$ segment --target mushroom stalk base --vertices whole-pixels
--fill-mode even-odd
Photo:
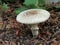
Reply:
[[[33,38],[36,38],[38,35],[38,31],[39,29],[38,24],[33,24],[32,26],[31,24],[31,29],[33,36]]]

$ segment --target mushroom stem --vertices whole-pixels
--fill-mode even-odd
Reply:
[[[38,24],[33,24],[31,25],[31,29],[33,36],[33,38],[36,38],[38,35],[38,31],[39,29]]]

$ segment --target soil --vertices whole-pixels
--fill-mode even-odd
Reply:
[[[42,44],[50,45],[48,44],[55,45],[56,44],[57,45],[60,43],[60,12],[59,12],[52,10],[49,11],[51,14],[50,18],[45,22],[41,23],[37,26],[39,26],[39,34],[37,38],[35,39],[31,37],[33,37],[31,32],[31,28],[27,25],[25,24],[19,23],[16,21],[16,17],[14,13],[14,8],[11,8],[1,14],[0,19],[1,24],[0,22],[0,29],[1,27],[0,31],[0,36],[1,42],[0,40],[0,45],[2,44],[5,45],[6,44],[7,45],[11,44],[12,45],[44,45]],[[57,33],[58,31],[59,33]],[[3,26],[1,26],[1,25],[2,25]],[[57,43],[55,43],[55,42],[56,42]]]

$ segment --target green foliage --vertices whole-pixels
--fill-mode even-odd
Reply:
[[[2,7],[5,11],[6,10],[10,7],[8,7],[7,4],[4,3]]]
[[[6,10],[10,7],[6,6],[8,5],[4,3],[5,4],[1,4],[0,7],[1,8],[5,11]]]
[[[17,15],[21,12],[27,9],[27,8],[23,6],[21,7],[20,7],[16,9],[15,9],[14,13]]]
[[[32,5],[24,6],[20,7],[15,9],[14,13],[17,15],[21,12],[28,9],[38,8],[36,6],[31,4]]]
[[[36,8],[42,8],[42,9],[45,9],[45,7],[43,6],[44,5],[44,1],[41,0],[25,0],[24,4],[27,6],[22,6],[22,7],[15,9],[14,13],[17,15],[21,12],[27,9],[32,9],[35,8],[36,9]],[[41,2],[43,2],[41,3]],[[40,2],[41,1],[41,2]]]
[[[17,15],[21,12],[28,9],[35,9],[33,8],[38,9],[36,8],[45,9],[47,8],[43,7],[37,7],[34,5],[30,5],[26,7],[23,6],[16,9],[15,9],[14,13]]]
[[[27,5],[32,5],[30,4],[37,6],[39,6],[41,4],[45,4],[44,0],[25,0],[24,4]]]
[[[32,4],[31,4],[27,6],[29,10],[30,9],[36,8],[38,7]]]
[[[35,6],[36,0],[25,0],[24,4],[27,5],[34,4]]]
[[[39,8],[45,9],[45,7],[43,7],[44,3],[44,1],[42,0],[25,0],[24,4],[27,6],[22,6],[18,8],[17,7],[14,11],[14,13],[17,15],[21,12],[28,9]],[[8,5],[4,3],[4,4],[1,5],[1,9],[2,7],[5,11],[6,10],[10,7],[6,6]],[[10,2],[14,2],[16,0],[4,0],[5,2],[10,1]]]

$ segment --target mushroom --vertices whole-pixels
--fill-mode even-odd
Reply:
[[[22,11],[21,13],[17,15],[16,20],[21,23],[30,25],[31,26],[31,30],[34,38],[36,38],[38,35],[38,31],[39,29],[38,24],[46,21],[46,19],[47,21],[50,16],[50,13],[48,11],[41,9],[30,9],[28,10]]]

